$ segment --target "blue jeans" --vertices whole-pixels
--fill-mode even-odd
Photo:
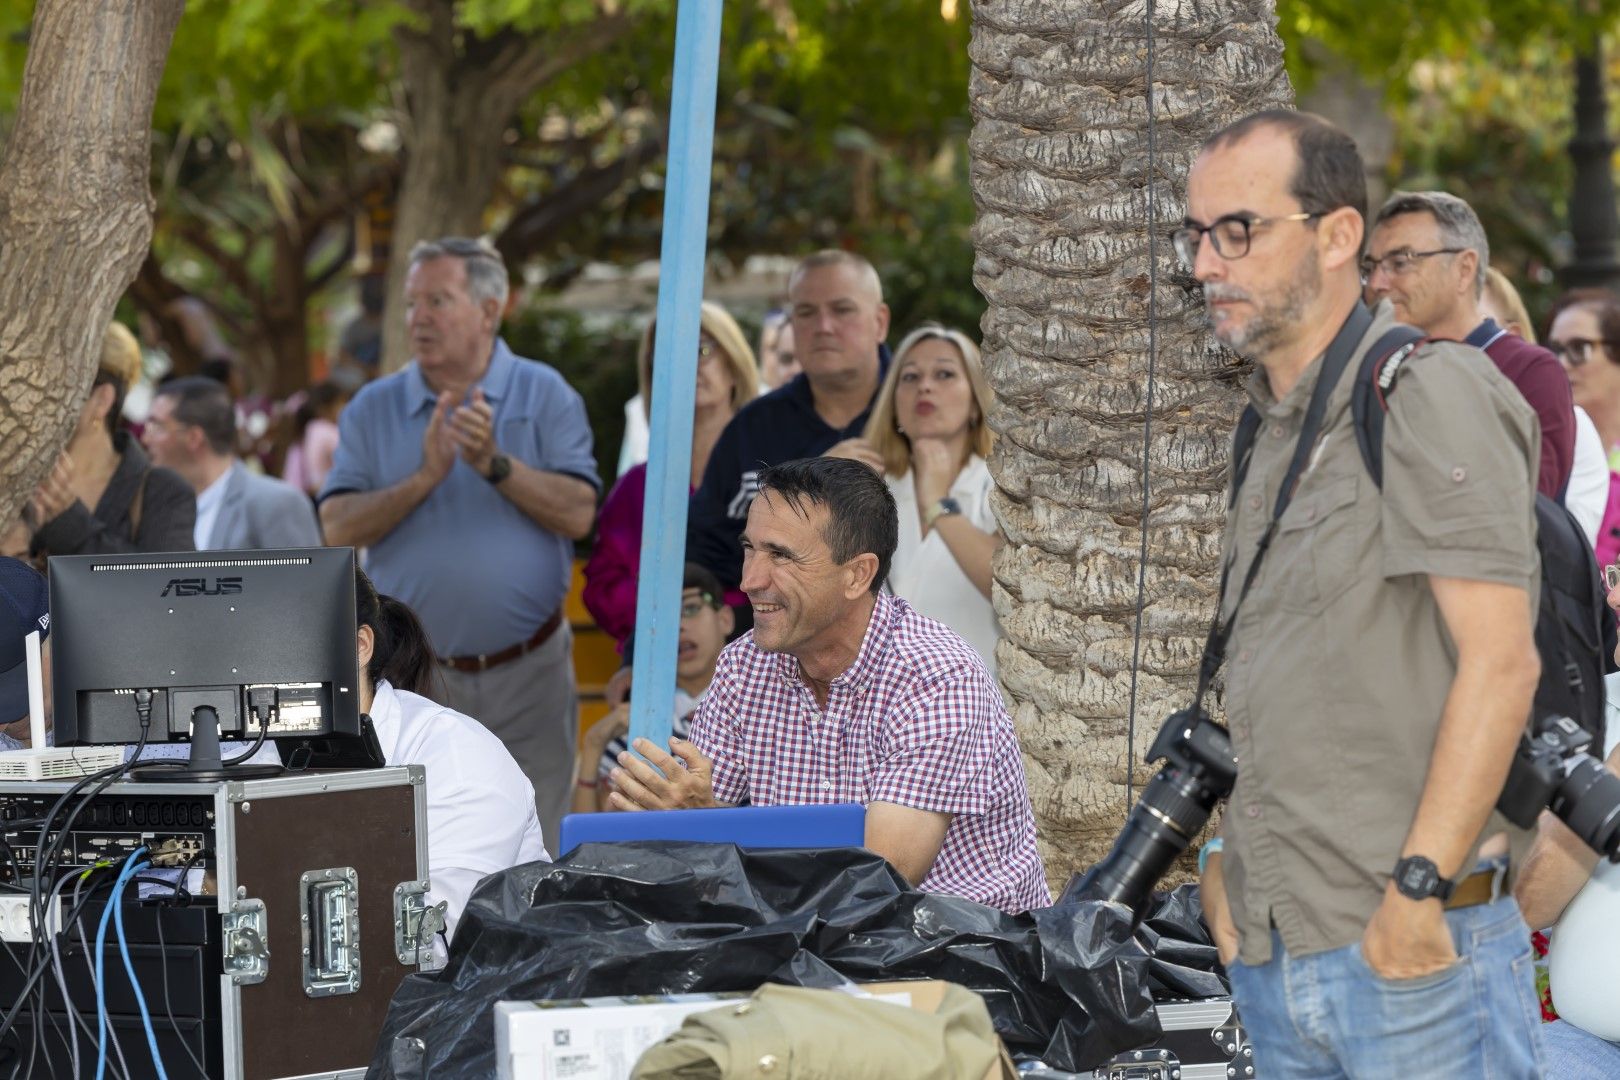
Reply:
[[[1290,958],[1274,930],[1271,961],[1257,967],[1234,962],[1228,969],[1234,1000],[1255,1049],[1255,1075],[1266,1080],[1362,1080],[1468,1078],[1472,1080],[1538,1080],[1543,1074],[1540,1011],[1535,989],[1530,934],[1512,898],[1446,912],[1459,957],[1458,962],[1440,972],[1410,980],[1391,981],[1374,974],[1362,958],[1359,945]]]
[[[1620,1046],[1560,1020],[1543,1026],[1542,1033],[1545,1052],[1546,1075],[1557,1080],[1611,1080],[1620,1074]]]

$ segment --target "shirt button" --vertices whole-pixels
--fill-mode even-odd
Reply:
[[[1251,660],[1252,656],[1251,649],[1245,648],[1239,652],[1239,661],[1245,663]]]
[[[825,791],[829,791],[833,788],[830,780],[823,780],[822,786]]]
[[[1464,467],[1458,466],[1453,469],[1451,475],[1453,481],[1459,483],[1463,482],[1466,478],[1467,473]]]
[[[1270,429],[1270,433],[1273,438],[1282,438],[1285,434],[1285,429],[1280,425],[1273,425]]]
[[[1251,805],[1246,808],[1246,815],[1252,819],[1258,819],[1263,815],[1260,807],[1256,805]]]
[[[778,1059],[775,1055],[767,1054],[761,1057],[758,1062],[758,1068],[761,1073],[770,1073],[777,1067]]]
[[[1260,510],[1262,500],[1259,495],[1249,497],[1248,504],[1251,510]]]

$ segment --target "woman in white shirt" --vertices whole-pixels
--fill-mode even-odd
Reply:
[[[532,861],[549,861],[537,816],[533,787],[502,742],[475,720],[426,698],[436,674],[436,660],[427,634],[410,608],[392,597],[378,594],[365,572],[356,570],[360,705],[371,718],[386,761],[389,766],[419,764],[426,768],[430,902],[447,901],[447,940],[454,928],[475,885],[488,874]]]
[[[992,440],[985,416],[993,399],[983,374],[979,350],[965,334],[936,324],[924,324],[908,334],[899,346],[873,408],[858,455],[884,474],[899,511],[898,541],[888,587],[917,610],[951,628],[978,652],[994,676],[994,649],[1000,634],[991,602],[991,559],[1001,540],[989,500],[993,484],[986,461]]]

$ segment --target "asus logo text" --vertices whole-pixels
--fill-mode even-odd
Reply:
[[[208,578],[179,578],[170,580],[160,595],[164,597],[214,596],[239,594],[243,592],[242,577],[220,577],[213,580],[211,585]]]

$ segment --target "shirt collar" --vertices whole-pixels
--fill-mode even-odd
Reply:
[[[860,648],[852,664],[830,682],[830,687],[843,687],[858,692],[864,690],[878,671],[893,635],[893,625],[898,615],[897,606],[901,602],[886,592],[876,594],[874,606]],[[779,653],[776,658],[779,673],[787,682],[803,684],[805,681],[797,658],[787,653]]]
[[[199,512],[210,509],[223,499],[225,488],[234,471],[242,466],[238,463],[234,463],[216,479],[196,495],[196,503]]]
[[[378,742],[386,761],[393,761],[402,726],[402,706],[397,694],[389,681],[382,678],[373,689],[373,701],[369,713]]]
[[[483,390],[486,401],[497,403],[508,394],[514,369],[518,361],[503,338],[497,337],[492,348],[489,364],[483,377],[475,386]],[[408,394],[407,400],[413,403],[410,411],[412,415],[433,407],[438,397],[427,384],[417,361],[412,360],[405,370]]]
[[[1486,318],[1481,324],[1468,334],[1465,340],[1466,344],[1482,350],[1490,346],[1507,331],[1490,318]]]

